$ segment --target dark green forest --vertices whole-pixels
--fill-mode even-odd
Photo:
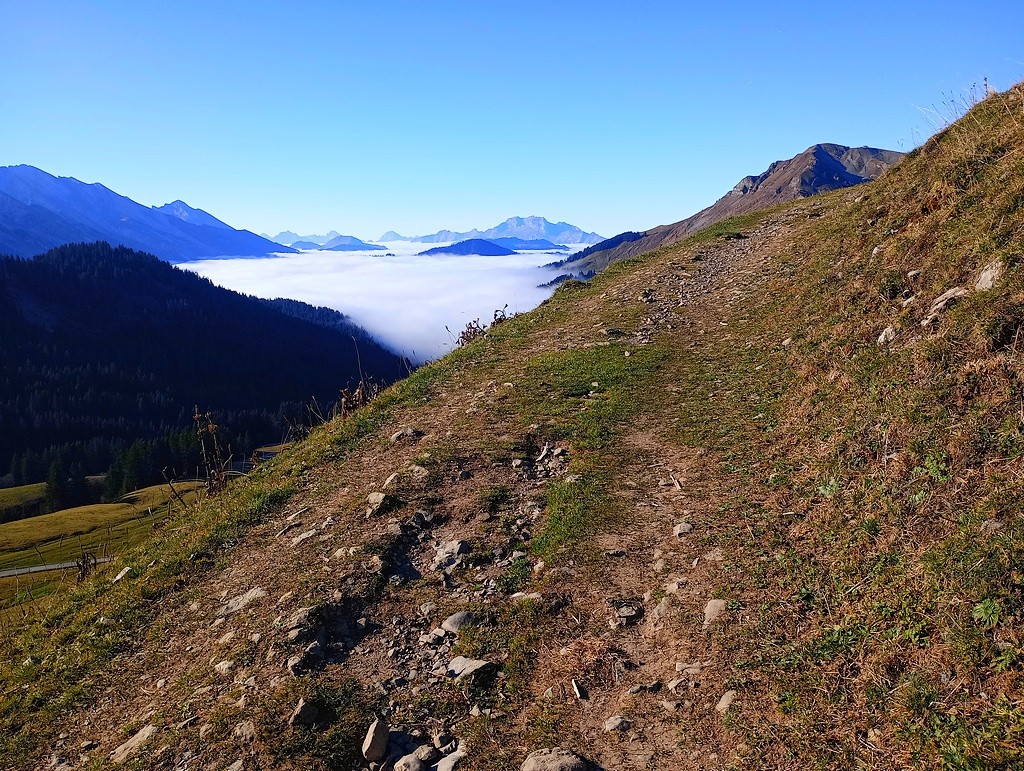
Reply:
[[[408,373],[408,363],[381,346],[339,312],[288,300],[263,300],[232,292],[147,254],[98,242],[63,246],[31,259],[0,257],[0,480],[7,485],[56,480],[61,505],[89,495],[82,481],[85,475],[107,473],[106,496],[161,481],[163,468],[194,475],[198,460],[192,428],[195,407],[212,412],[235,459],[247,457],[257,445],[284,440],[292,426],[308,424],[310,403],[326,412],[344,387],[354,387],[362,377],[384,386]]]

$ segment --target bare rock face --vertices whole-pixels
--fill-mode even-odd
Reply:
[[[594,245],[574,256],[565,266],[577,273],[602,270],[614,262],[641,254],[659,247],[678,243],[692,233],[726,219],[797,199],[875,179],[904,155],[899,152],[867,147],[854,148],[833,144],[816,144],[791,159],[777,161],[760,175],[745,177],[734,188],[712,205],[686,219],[639,233],[624,233]]]
[[[521,771],[587,771],[587,763],[580,757],[569,750],[559,747],[549,749],[541,749],[530,754],[521,766]]]

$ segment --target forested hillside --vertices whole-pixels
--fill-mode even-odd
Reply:
[[[264,301],[228,291],[152,256],[100,242],[63,246],[30,260],[0,258],[0,402],[0,476],[9,472],[7,483],[42,482],[54,465],[88,474],[105,472],[134,441],[144,441],[134,454],[152,472],[169,463],[185,463],[189,441],[180,434],[190,428],[195,407],[214,412],[237,458],[248,454],[256,444],[282,439],[290,425],[308,421],[307,407],[315,400],[325,412],[343,387],[355,387],[361,372],[379,384],[388,384],[408,372],[405,363],[335,311],[286,300]]]

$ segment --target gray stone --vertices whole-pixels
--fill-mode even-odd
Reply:
[[[692,532],[693,528],[692,524],[685,522],[679,522],[673,529],[673,533],[677,538],[681,538],[683,536]]]
[[[655,622],[662,620],[667,614],[671,606],[670,596],[666,595],[655,608],[652,613],[652,617]]]
[[[447,755],[440,760],[435,767],[436,771],[452,771],[467,757],[467,753],[460,749],[457,750]]]
[[[459,556],[468,553],[470,549],[468,543],[462,540],[454,540],[443,543],[437,547],[433,563],[435,569],[442,570],[457,563]]]
[[[387,498],[386,494],[382,492],[377,491],[367,495],[367,501],[366,516],[372,516],[378,513],[384,508]]]
[[[416,749],[414,753],[416,757],[428,764],[432,764],[435,761],[440,758],[441,754],[436,748],[430,745],[422,745]]]
[[[729,690],[724,693],[716,705],[716,709],[720,714],[724,714],[728,710],[735,700],[737,693],[735,690]]]
[[[395,762],[393,767],[395,771],[426,771],[430,767],[414,753],[405,755]]]
[[[314,529],[310,529],[296,536],[291,540],[291,544],[293,547],[298,545],[307,540],[315,535],[317,531]]]
[[[1004,272],[1004,265],[1001,259],[996,259],[985,266],[982,270],[975,284],[975,291],[986,291],[992,289]]]
[[[370,724],[362,746],[362,753],[365,759],[371,762],[379,762],[386,758],[389,735],[389,729],[387,723],[381,719],[376,719]]]
[[[726,601],[721,599],[711,599],[706,605],[704,612],[704,627],[707,627],[716,620],[727,607]]]
[[[419,606],[419,610],[421,615],[425,617],[429,617],[435,612],[437,611],[438,607],[435,602],[425,602]]]
[[[442,622],[441,627],[444,631],[457,634],[462,627],[473,622],[473,616],[470,612],[464,611],[460,611],[451,615]]]
[[[320,711],[315,705],[300,698],[288,721],[290,726],[297,726],[311,728],[321,719]]]
[[[256,731],[255,724],[251,721],[243,721],[236,726],[233,732],[233,736],[242,743],[251,743],[255,741],[256,735]]]
[[[877,343],[880,347],[886,345],[894,341],[896,337],[896,330],[894,326],[888,325],[882,332],[877,339]]]
[[[607,719],[604,724],[604,732],[626,732],[630,727],[631,723],[620,715],[614,715]]]
[[[155,726],[151,724],[145,726],[137,732],[129,739],[114,750],[109,758],[113,764],[122,764],[131,757],[160,730]]]
[[[450,677],[455,678],[457,682],[473,678],[492,672],[497,669],[498,665],[493,662],[471,659],[459,656],[452,659],[447,668],[446,674]]]
[[[255,587],[235,597],[223,606],[218,613],[219,616],[226,616],[234,613],[244,608],[252,602],[265,596],[268,593],[260,587]]]
[[[936,298],[933,303],[926,318],[921,322],[921,326],[928,326],[936,321],[941,313],[958,300],[963,297],[968,295],[969,291],[965,287],[957,286],[948,290]]]
[[[541,749],[530,754],[521,766],[521,771],[587,771],[587,764],[581,757],[566,749],[559,747],[549,749]]]

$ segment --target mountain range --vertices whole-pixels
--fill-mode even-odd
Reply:
[[[87,184],[71,177],[56,177],[31,165],[0,167],[0,254],[28,257],[67,243],[101,241],[149,252],[166,261],[177,262],[220,256],[262,256],[274,253],[295,251],[247,231],[234,229],[207,213],[178,201],[159,207],[146,207],[99,184]]]
[[[259,234],[264,238],[283,245],[291,246],[300,241],[311,243],[320,246],[341,235],[338,231],[331,230],[327,234],[321,235],[300,235],[291,231],[283,231],[274,236],[263,234]]]
[[[339,235],[323,244],[322,249],[336,251],[386,251],[386,247],[365,242],[355,236]]]
[[[828,143],[814,145],[792,158],[774,162],[760,175],[744,177],[724,196],[710,206],[681,221],[640,232],[623,233],[580,251],[557,266],[573,266],[574,271],[585,273],[599,271],[616,261],[679,242],[688,235],[722,220],[800,198],[873,180],[903,157],[901,152],[867,147],[851,147]]]
[[[542,217],[532,216],[528,217],[511,217],[494,227],[483,231],[475,229],[465,232],[442,230],[432,234],[412,237],[402,236],[393,231],[388,231],[377,240],[384,242],[391,241],[407,241],[429,243],[458,242],[473,239],[516,238],[526,240],[544,239],[555,244],[594,244],[601,241],[602,237],[596,233],[588,233],[573,225],[563,222],[553,223]]]

